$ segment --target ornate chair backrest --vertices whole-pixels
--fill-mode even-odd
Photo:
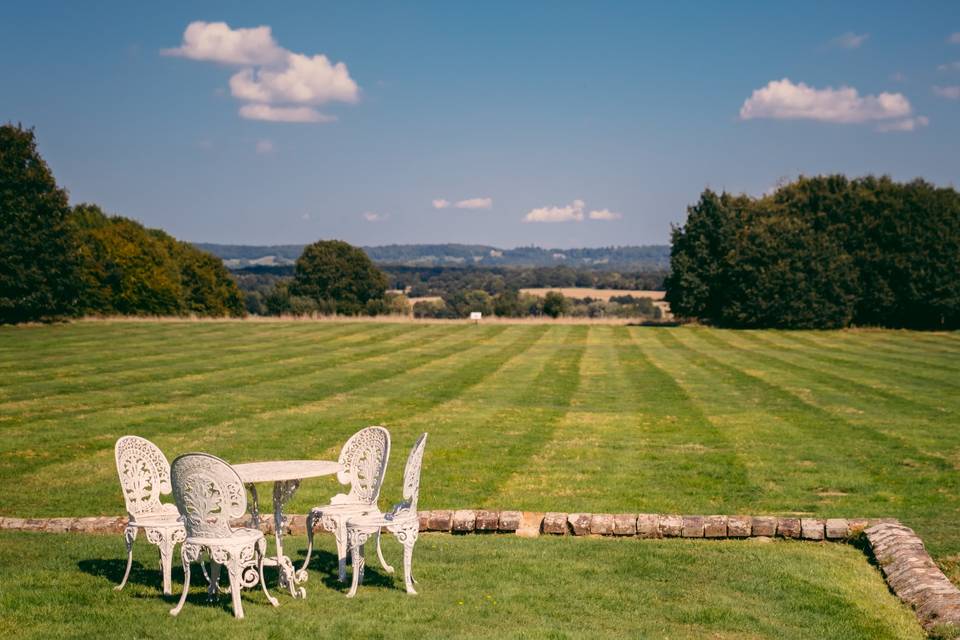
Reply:
[[[134,519],[138,516],[163,512],[163,507],[159,495],[171,493],[170,466],[161,450],[151,442],[138,436],[128,435],[118,439],[115,445],[115,460],[128,514]]]
[[[417,440],[408,457],[404,472],[403,487],[403,495],[404,501],[394,507],[393,512],[397,513],[411,511],[416,513],[419,494],[421,472],[423,455],[428,434],[424,432]]]
[[[338,474],[338,480],[343,484],[350,484],[351,488],[348,494],[339,494],[332,499],[331,503],[356,503],[368,505],[376,505],[390,454],[390,434],[383,426],[371,426],[358,431],[347,441],[340,453],[339,462],[343,468]]]
[[[174,499],[183,520],[188,537],[217,538],[231,537],[230,521],[243,515],[246,511],[247,501],[243,483],[235,470],[225,461],[215,456],[202,453],[187,453],[175,459],[171,468]]]

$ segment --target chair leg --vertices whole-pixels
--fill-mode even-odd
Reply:
[[[388,574],[394,574],[394,568],[387,563],[384,558],[381,547],[382,530],[378,529],[376,536],[376,548],[379,561],[381,565]]]
[[[306,521],[307,547],[305,559],[299,571],[307,571],[312,555],[314,540],[314,527],[316,526],[315,515],[314,511],[312,509],[307,516]]]
[[[208,582],[208,601],[214,601],[217,599],[220,592],[219,580],[220,576],[221,565],[211,557],[210,560],[211,567]]]
[[[344,518],[337,518],[335,526],[335,535],[338,559],[338,580],[342,583],[346,582],[346,563],[348,550],[348,544],[346,526],[346,522]]]
[[[167,531],[161,531],[160,538],[158,546],[160,558],[160,566],[162,577],[162,591],[164,595],[168,595],[172,594],[171,566],[172,565],[173,549],[175,545],[171,532]]]
[[[353,535],[350,541],[350,548],[352,563],[352,583],[351,588],[347,595],[348,598],[353,598],[356,594],[359,585],[362,581],[365,561],[364,552],[364,546],[359,540],[359,536]]]
[[[184,575],[183,590],[177,605],[174,608],[170,610],[170,614],[174,616],[178,615],[182,608],[185,602],[190,585],[190,562],[182,547],[181,548],[181,557]]]
[[[263,569],[264,563],[264,558],[266,554],[266,539],[261,539],[257,544],[257,558],[259,578],[263,591],[268,601],[275,607],[279,606],[279,603],[277,599],[271,595],[267,588]]]
[[[120,584],[114,587],[115,590],[122,590],[127,582],[132,566],[132,559],[133,545],[138,533],[138,528],[134,526],[127,526],[124,531],[124,539],[128,556],[125,573]]]
[[[406,527],[398,532],[398,538],[402,542],[404,550],[403,556],[404,570],[404,574],[407,594],[416,595],[417,593],[413,586],[412,561],[414,547],[418,536],[418,528],[415,523],[413,527]]]
[[[232,606],[235,618],[240,619],[244,618],[243,608],[241,598],[242,582],[241,575],[242,567],[240,567],[236,558],[231,557],[227,565],[232,601]]]

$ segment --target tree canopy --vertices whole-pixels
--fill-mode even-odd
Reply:
[[[75,241],[69,222],[70,211],[66,192],[58,187],[49,168],[38,152],[33,130],[7,124],[0,126],[0,256],[0,322],[9,323],[40,320],[72,315],[76,312],[78,301],[78,278]]]
[[[374,313],[382,312],[382,303],[388,282],[386,277],[362,250],[341,240],[324,240],[307,245],[295,265],[294,279],[289,288],[290,295],[313,299],[320,309],[346,315],[356,315],[370,311]]]
[[[801,178],[760,199],[705,190],[697,203],[689,208],[687,222],[672,231],[671,272],[665,281],[666,297],[676,315],[732,327],[832,328],[853,325],[932,329],[960,328],[960,194],[952,188],[939,188],[922,180],[899,184],[888,177],[866,177],[852,180],[840,175]]]

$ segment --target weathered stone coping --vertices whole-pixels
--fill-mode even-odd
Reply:
[[[477,510],[434,510],[419,512],[420,531],[459,534],[513,534],[523,537],[552,536],[611,536],[645,538],[693,538],[722,539],[758,537],[841,542],[864,536],[891,590],[903,601],[913,608],[922,626],[930,632],[942,626],[960,627],[960,592],[941,571],[927,553],[921,539],[910,529],[894,519],[840,518],[825,519],[769,516],[727,515],[610,514]],[[22,518],[0,517],[0,530],[55,532],[121,533],[127,522],[127,517],[100,517],[54,518]],[[286,533],[305,534],[305,515],[288,515]],[[273,517],[262,517],[261,530],[273,532]]]
[[[922,626],[929,632],[941,626],[960,627],[960,592],[941,571],[929,556],[921,539],[909,528],[899,523],[882,523],[868,528],[865,532],[866,538],[890,588],[903,601],[912,606]]]

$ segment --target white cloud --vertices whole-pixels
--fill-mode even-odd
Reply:
[[[492,198],[473,198],[459,201],[454,204],[455,207],[461,209],[490,209],[492,206]]]
[[[452,204],[448,200],[441,198],[432,200],[432,206],[436,209],[443,209],[448,207]]]
[[[324,114],[311,107],[278,107],[262,104],[249,104],[241,106],[238,113],[245,119],[279,122],[312,123],[330,122],[335,121],[335,117]]]
[[[568,205],[560,207],[556,206],[550,207],[545,207],[534,209],[528,212],[523,219],[524,222],[562,222],[575,221],[579,222],[584,220],[584,214],[583,210],[585,205],[584,201],[578,199]]]
[[[269,26],[233,29],[224,22],[213,22],[195,21],[188,25],[183,35],[183,42],[180,47],[160,50],[162,55],[183,57],[195,60],[216,62],[227,64],[252,65],[273,64],[281,61],[287,54],[286,50],[278,46],[273,37]]]
[[[960,86],[933,86],[933,92],[938,96],[952,100],[956,100],[960,99]]]
[[[917,126],[923,126],[925,120],[922,116],[913,118],[911,102],[902,94],[884,92],[877,95],[860,96],[856,89],[845,86],[835,89],[831,87],[817,89],[802,83],[794,84],[788,78],[777,81],[771,81],[765,87],[755,90],[740,108],[740,118],[744,120],[760,118],[783,119],[806,119],[834,123],[855,124],[873,121],[883,123],[878,128],[885,131],[898,130],[911,130]]]
[[[381,214],[373,212],[365,212],[361,215],[366,221],[371,222],[380,222],[385,220],[389,218],[389,214]]]
[[[954,32],[948,37],[947,42],[951,44],[960,44],[960,32]]]
[[[310,220],[310,214],[308,213],[304,213],[301,217],[302,220],[306,221]]]
[[[956,71],[960,70],[960,61],[955,61],[948,63],[942,64],[937,67],[939,71]]]
[[[361,91],[343,62],[332,63],[324,54],[308,55],[292,52],[279,46],[273,37],[269,26],[233,29],[224,22],[207,23],[197,20],[186,27],[181,47],[161,50],[162,54],[244,67],[230,77],[229,84],[232,95],[243,103],[239,112],[243,118],[280,122],[329,122],[336,119],[321,113],[312,107],[332,102],[357,103]]]
[[[930,120],[924,116],[913,117],[885,122],[878,125],[877,130],[881,132],[909,132],[928,125]]]
[[[274,145],[272,141],[268,139],[260,139],[256,144],[256,152],[259,154],[267,154],[272,153],[275,149]]]
[[[848,49],[855,49],[860,47],[868,38],[870,34],[856,34],[852,32],[847,32],[831,40],[832,45]]]
[[[300,54],[289,54],[285,66],[281,68],[243,69],[230,78],[231,95],[241,100],[266,103],[322,104],[332,101],[355,103],[359,97],[359,88],[351,77],[345,64],[341,62],[332,65],[325,55],[308,56]]]
[[[610,209],[602,209],[600,210],[593,210],[589,212],[589,218],[593,220],[612,221],[622,219],[622,214],[608,210]]]

